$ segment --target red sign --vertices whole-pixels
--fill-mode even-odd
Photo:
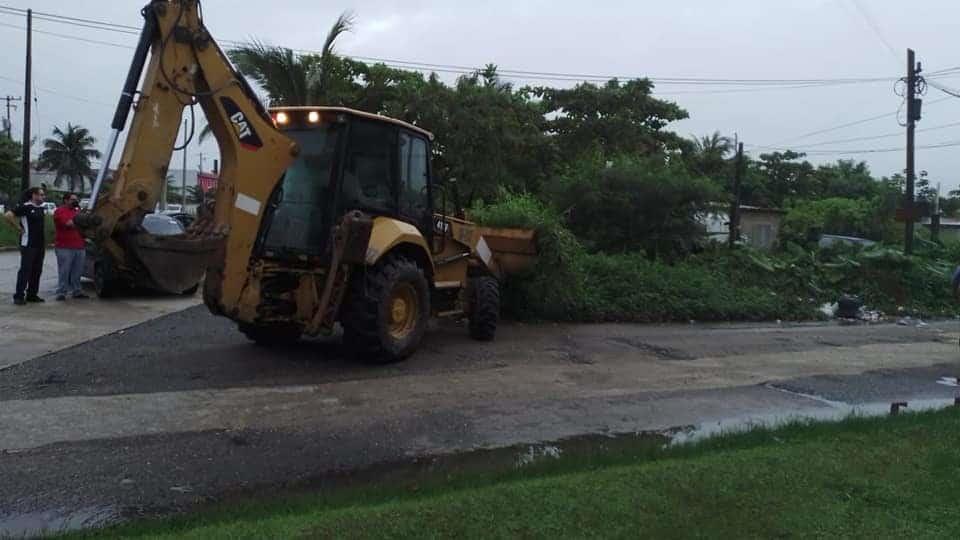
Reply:
[[[204,173],[198,173],[197,177],[198,183],[202,192],[206,193],[217,189],[218,180],[218,176],[210,174]]]

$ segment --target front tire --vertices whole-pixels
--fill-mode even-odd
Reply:
[[[424,272],[415,262],[403,257],[390,257],[353,277],[340,321],[344,329],[344,343],[357,353],[361,359],[374,363],[387,363],[399,361],[408,357],[416,350],[427,328],[430,311],[429,288]]]
[[[494,339],[499,319],[500,309],[500,297],[499,282],[494,278],[487,275],[470,279],[468,289],[470,305],[469,320],[469,333],[473,339],[481,341],[490,341]]]

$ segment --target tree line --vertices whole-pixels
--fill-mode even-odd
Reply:
[[[434,172],[439,179],[456,178],[455,195],[465,207],[473,201],[491,201],[506,192],[531,194],[556,210],[589,247],[602,251],[641,250],[652,256],[686,251],[701,232],[694,216],[731,199],[734,162],[732,141],[718,132],[702,137],[683,137],[670,129],[671,124],[690,116],[679,104],[653,96],[654,85],[648,79],[611,80],[603,84],[582,83],[572,87],[517,86],[502,79],[493,63],[448,85],[437,76],[356,61],[335,51],[336,39],[353,28],[353,17],[344,14],[332,25],[319,54],[305,54],[256,42],[227,51],[240,71],[259,85],[269,105],[316,105],[343,106],[391,116],[417,125],[435,133]],[[813,166],[802,153],[787,150],[764,153],[746,160],[741,199],[744,204],[788,209],[784,233],[790,239],[801,239],[812,230],[858,235],[879,240],[894,239],[893,214],[903,190],[903,175],[875,178],[864,162],[845,161]],[[100,157],[86,128],[69,124],[45,141],[38,165],[57,172],[56,185],[82,191],[85,178],[91,177],[90,159]],[[19,172],[17,142],[0,140],[0,190],[11,196]],[[960,193],[953,193],[940,204],[948,213],[960,210]],[[934,196],[926,179],[921,178],[919,200]]]

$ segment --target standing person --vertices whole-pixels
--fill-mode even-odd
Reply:
[[[45,211],[43,204],[45,195],[43,189],[34,187],[27,190],[25,194],[25,202],[20,203],[6,215],[20,232],[20,245],[21,259],[20,268],[18,272],[14,301],[15,305],[24,305],[29,302],[34,303],[41,303],[45,301],[38,295],[40,278],[42,271],[45,251],[44,228],[44,217]],[[12,218],[19,218],[19,221]]]
[[[58,266],[58,284],[56,301],[65,301],[67,294],[71,294],[74,299],[85,299],[90,298],[83,293],[80,281],[85,261],[85,241],[73,221],[79,212],[80,206],[79,197],[73,193],[66,193],[63,198],[63,204],[54,212],[55,236],[55,249]]]

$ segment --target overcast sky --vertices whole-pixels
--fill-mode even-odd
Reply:
[[[960,66],[956,37],[960,28],[960,2],[945,0],[858,0],[616,1],[577,2],[561,0],[463,2],[412,0],[400,3],[383,0],[272,0],[268,2],[206,0],[203,4],[208,27],[216,38],[239,40],[255,37],[272,44],[308,49],[320,48],[329,25],[342,10],[354,11],[358,27],[337,44],[343,54],[440,64],[480,66],[492,61],[504,69],[604,75],[730,79],[814,79],[900,77],[905,72],[905,48],[914,47],[926,73]],[[690,119],[669,126],[684,137],[719,131],[753,145],[796,146],[798,150],[850,150],[902,148],[904,136],[849,142],[833,141],[903,132],[894,114],[901,102],[889,80],[875,83],[806,88],[750,89],[734,92],[722,87],[659,85],[655,92],[689,110]],[[129,50],[36,33],[34,37],[34,81],[38,90],[33,131],[45,137],[55,125],[71,122],[88,126],[103,143],[131,54]],[[59,0],[0,0],[0,5],[140,26],[139,10],[145,1]],[[24,36],[22,17],[0,14],[0,95],[22,96]],[[951,190],[960,184],[960,148],[918,149],[916,166]],[[931,88],[927,94],[919,130],[960,121],[960,101]],[[902,171],[905,156],[899,152],[850,155],[810,155],[815,163],[845,158],[866,160],[876,176]],[[35,20],[35,29],[132,46],[133,36]],[[960,141],[959,126],[917,133],[918,146]],[[886,118],[807,137],[799,135],[891,112]],[[194,145],[188,153],[190,167],[198,166],[200,149]],[[960,72],[937,82],[960,88]],[[516,79],[514,83],[566,85],[571,83]],[[23,124],[18,116],[13,120],[15,137]],[[830,143],[803,148],[798,145]]]

